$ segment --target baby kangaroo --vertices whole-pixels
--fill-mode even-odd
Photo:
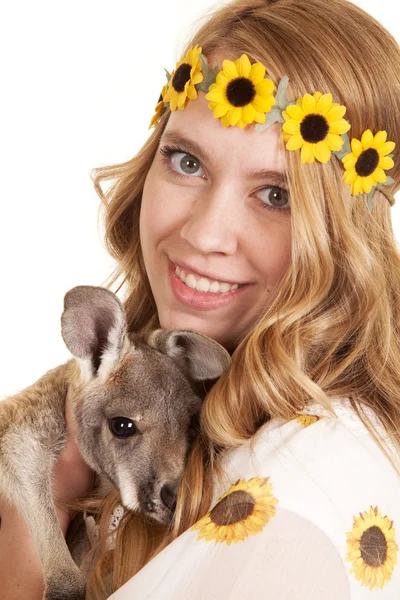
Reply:
[[[230,366],[230,356],[222,346],[203,335],[187,330],[156,330],[147,336],[128,333],[123,305],[114,294],[105,288],[79,285],[64,296],[64,311],[61,318],[62,336],[73,357],[63,365],[49,371],[33,385],[0,403],[0,493],[20,510],[29,526],[42,563],[45,583],[44,600],[83,600],[85,596],[84,578],[72,559],[61,530],[54,506],[51,489],[51,470],[66,442],[65,401],[68,391],[77,425],[77,443],[83,458],[96,474],[106,479],[119,489],[123,506],[129,510],[136,510],[161,522],[167,522],[174,509],[177,485],[183,470],[190,443],[190,427],[192,418],[200,410],[201,398],[198,392],[203,382],[216,379]]]

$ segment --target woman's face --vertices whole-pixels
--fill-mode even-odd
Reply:
[[[289,264],[291,243],[290,200],[283,180],[285,153],[278,123],[261,132],[256,132],[253,124],[243,129],[236,127],[224,128],[220,120],[214,117],[201,91],[197,100],[189,102],[183,111],[177,110],[171,114],[144,186],[140,222],[140,237],[145,264],[162,328],[182,328],[193,329],[211,337],[229,349],[246,333],[270,301],[271,295]]]

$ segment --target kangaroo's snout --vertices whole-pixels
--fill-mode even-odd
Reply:
[[[160,495],[161,499],[164,505],[172,512],[174,512],[176,507],[177,493],[177,486],[175,485],[166,484],[161,488]]]

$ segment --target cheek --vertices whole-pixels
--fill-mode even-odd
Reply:
[[[291,259],[291,234],[290,221],[286,224],[280,224],[275,227],[271,226],[269,231],[258,238],[258,243],[256,238],[253,246],[252,253],[257,263],[256,267],[260,274],[262,279],[272,283],[279,279],[289,266]]]
[[[173,234],[181,226],[182,220],[182,207],[178,201],[176,187],[164,181],[158,176],[150,171],[143,188],[142,202],[140,218],[140,234],[143,251],[151,243],[152,245],[157,244],[163,239]]]

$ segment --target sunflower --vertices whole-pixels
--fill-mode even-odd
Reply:
[[[248,480],[237,480],[219,500],[212,510],[193,526],[191,530],[199,530],[198,539],[204,538],[208,541],[215,540],[215,543],[224,542],[228,545],[234,542],[242,541],[250,535],[257,535],[275,514],[275,505],[278,501],[272,494],[272,484],[268,482],[269,478],[261,478],[255,477]]]
[[[380,131],[374,136],[371,130],[368,129],[362,134],[361,141],[355,138],[352,139],[351,144],[352,153],[344,155],[342,161],[346,171],[343,176],[346,184],[351,185],[352,189],[352,195],[356,196],[360,193],[370,193],[372,188],[378,183],[386,183],[386,177],[385,171],[394,167],[394,161],[388,155],[393,151],[396,145],[394,142],[387,141],[387,131]]]
[[[152,118],[149,127],[149,129],[154,126],[158,123],[165,109],[164,98],[165,95],[167,90],[167,85],[164,85],[162,89],[161,93],[159,97],[158,102],[155,108],[155,113]]]
[[[348,552],[346,560],[353,563],[349,572],[354,573],[356,579],[361,581],[362,585],[369,586],[370,590],[382,588],[391,578],[397,559],[398,546],[395,540],[395,531],[393,527],[393,522],[387,516],[383,517],[377,506],[373,509],[371,505],[369,512],[360,513],[360,517],[354,517],[352,531],[347,532],[347,544]]]
[[[197,99],[198,92],[194,85],[201,83],[204,78],[201,67],[200,56],[202,48],[197,45],[188,50],[185,56],[176,64],[176,68],[172,73],[167,88],[167,92],[164,98],[164,102],[169,102],[171,111],[175,111],[178,107],[181,111],[185,108],[188,99],[193,100]]]
[[[284,139],[287,150],[297,150],[301,148],[301,162],[306,163],[313,163],[316,159],[322,163],[328,162],[331,158],[331,151],[340,151],[345,141],[340,135],[350,130],[350,125],[343,117],[346,111],[346,107],[332,101],[332,95],[315,91],[314,95],[306,94],[297,100],[296,104],[288,105],[282,113],[285,122],[282,126]]]
[[[275,89],[275,84],[265,77],[265,67],[260,63],[251,64],[248,55],[244,54],[235,62],[228,60],[223,60],[223,69],[218,72],[215,83],[211,85],[205,97],[209,101],[209,107],[213,112],[215,118],[220,118],[224,127],[235,126],[242,128],[253,122],[264,123],[266,118],[265,113],[269,112],[277,100],[272,94]]]

